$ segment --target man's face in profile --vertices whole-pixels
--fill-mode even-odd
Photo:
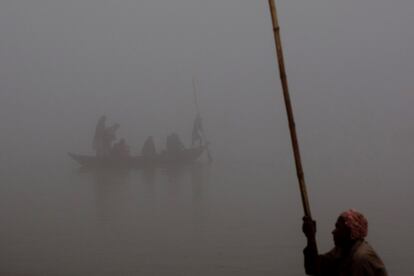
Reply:
[[[351,231],[349,227],[345,224],[345,222],[344,218],[340,217],[339,217],[335,225],[335,229],[332,232],[335,245],[339,247],[343,247],[351,241]]]

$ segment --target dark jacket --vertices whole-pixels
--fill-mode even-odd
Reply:
[[[348,254],[343,254],[337,246],[327,253],[317,257],[317,261],[316,268],[314,263],[312,260],[312,254],[311,249],[307,247],[304,249],[305,261],[305,269],[308,275],[329,276],[388,276],[383,262],[370,245],[365,240],[361,240],[356,242]]]

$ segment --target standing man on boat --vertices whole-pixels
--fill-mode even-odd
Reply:
[[[92,147],[95,152],[97,157],[101,157],[104,156],[105,151],[104,146],[104,139],[106,127],[106,116],[102,115],[99,119],[95,129],[95,132],[92,144]]]
[[[192,135],[192,144],[193,148],[194,146],[197,142],[199,146],[202,146],[203,142],[203,138],[202,134],[203,130],[202,123],[202,119],[200,115],[201,114],[197,114],[193,124]]]
[[[307,275],[330,276],[387,276],[385,265],[371,246],[365,240],[368,229],[368,223],[365,217],[360,213],[352,209],[341,213],[335,224],[335,228],[332,232],[335,246],[332,250],[322,255],[318,255],[315,236],[316,232],[316,222],[305,216],[303,219],[303,231],[307,239],[307,246],[304,250],[305,270]]]

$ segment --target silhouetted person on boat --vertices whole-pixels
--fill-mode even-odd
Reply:
[[[195,144],[198,143],[198,146],[201,146],[203,142],[203,138],[202,134],[203,130],[202,123],[202,119],[200,115],[198,113],[193,123],[192,136],[192,146],[194,147]]]
[[[105,129],[103,139],[103,144],[104,156],[108,156],[111,152],[113,142],[116,141],[116,133],[120,126],[118,123],[116,123],[111,126],[106,128]]]
[[[97,157],[101,157],[104,156],[105,152],[104,138],[105,134],[106,125],[106,116],[104,115],[100,117],[96,126],[93,140],[92,145],[93,150],[95,150],[96,154]]]
[[[129,157],[130,155],[130,151],[129,147],[126,143],[124,137],[117,142],[115,143],[114,144],[111,151],[111,156],[117,157],[118,158],[122,158]]]
[[[166,148],[168,154],[173,154],[173,155],[177,154],[183,150],[185,149],[184,145],[181,141],[179,137],[176,133],[174,133],[168,136],[167,135]]]
[[[156,154],[156,149],[154,141],[152,136],[149,136],[144,143],[144,144],[141,151],[142,156],[149,158],[151,158],[155,157],[157,153]]]
[[[365,217],[360,213],[352,209],[342,213],[336,221],[335,228],[332,232],[335,246],[332,250],[320,256],[317,251],[315,235],[316,233],[316,222],[307,217],[303,218],[303,231],[307,239],[307,246],[304,250],[305,268],[306,274],[310,275],[327,276],[388,276],[383,262],[370,245],[365,240],[368,229],[368,223]]]

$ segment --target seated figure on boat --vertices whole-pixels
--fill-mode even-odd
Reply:
[[[117,142],[115,143],[114,144],[111,150],[111,156],[119,158],[123,158],[131,156],[130,155],[130,151],[129,147],[126,143],[124,137]]]
[[[185,149],[185,147],[183,143],[181,141],[179,137],[176,133],[170,134],[172,135],[167,136],[166,145],[166,150],[168,154],[176,154],[180,152]]]
[[[155,144],[152,136],[149,136],[144,143],[144,144],[141,151],[141,155],[144,157],[148,158],[152,158],[156,156],[157,154]]]

